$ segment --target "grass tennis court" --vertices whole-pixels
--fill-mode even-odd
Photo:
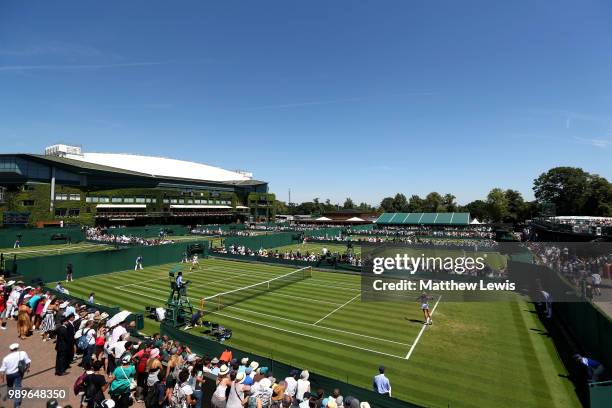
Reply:
[[[543,334],[544,329],[531,305],[522,301],[486,303],[453,303],[435,299],[434,325],[423,328],[421,312],[416,301],[361,303],[359,276],[313,270],[312,277],[227,307],[206,317],[234,330],[230,345],[367,388],[380,363],[385,365],[396,397],[427,406],[448,407],[492,406],[499,407],[564,407],[579,406],[571,382],[562,376],[567,374],[549,337]],[[137,271],[132,270],[80,279],[66,285],[72,294],[85,298],[94,289],[97,301],[141,313],[147,305],[163,306],[169,293],[168,271],[177,264],[168,264]],[[211,259],[201,261],[200,271],[188,272],[188,266],[183,267],[186,279],[191,280],[189,295],[194,304],[203,296],[208,296],[267,280],[293,271],[285,267]],[[146,320],[145,331],[157,331],[155,322]]]
[[[79,242],[81,243],[67,244],[44,245],[38,246],[24,246],[16,249],[8,248],[0,249],[0,253],[4,253],[5,259],[12,259],[13,255],[17,255],[17,259],[22,259],[34,257],[47,256],[71,253],[101,251],[114,249],[113,245],[102,244],[87,242]]]

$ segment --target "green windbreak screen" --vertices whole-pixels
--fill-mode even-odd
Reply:
[[[73,243],[81,242],[85,239],[85,235],[81,228],[69,227],[64,228],[16,228],[0,229],[0,249],[5,248],[12,248],[19,239],[21,247],[49,245],[55,245],[67,242],[69,240]]]
[[[133,269],[137,256],[143,256],[143,266],[151,266],[174,262],[180,262],[189,245],[200,244],[203,249],[203,256],[206,257],[208,253],[208,241],[199,242],[181,243],[141,247],[129,247],[103,251],[70,253],[59,255],[34,257],[23,259],[17,258],[16,267],[13,260],[5,260],[6,269],[17,276],[21,276],[26,284],[38,279],[44,282],[55,282],[65,279],[67,265],[72,263],[75,280],[82,277]]]

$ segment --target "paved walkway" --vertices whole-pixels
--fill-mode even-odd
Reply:
[[[17,336],[16,322],[12,320],[7,323],[7,330],[0,330],[0,359],[10,352],[9,345],[15,342],[20,343],[20,350],[26,351],[32,361],[30,369],[23,382],[24,387],[51,389],[62,389],[66,391],[67,398],[59,401],[62,407],[70,405],[74,408],[80,408],[80,398],[74,395],[73,386],[76,378],[82,373],[82,369],[76,363],[72,365],[67,375],[61,376],[55,376],[55,360],[56,354],[53,341],[43,342],[38,334],[34,334],[25,340],[20,340]],[[0,390],[0,408],[13,408],[13,402],[6,399],[6,384],[2,384]],[[46,401],[37,400],[22,400],[22,408],[46,408]],[[132,408],[141,408],[145,405],[135,403]]]

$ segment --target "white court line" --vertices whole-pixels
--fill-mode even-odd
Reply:
[[[103,246],[100,244],[87,244],[83,245],[77,244],[72,244],[70,245],[66,245],[66,247],[63,247],[51,249],[45,249],[17,251],[7,252],[2,252],[6,255],[12,255],[16,254],[17,255],[21,254],[34,253],[57,252],[64,252],[70,249],[77,249],[75,250],[82,249],[92,247]]]
[[[403,357],[383,352],[349,344],[329,339],[319,337],[295,331],[282,328],[275,327],[268,324],[260,323],[240,318],[222,313],[218,312],[212,312],[209,314],[214,314],[259,326],[262,326],[273,330],[277,330],[281,331],[286,332],[300,336],[311,338],[325,342],[341,345],[347,347],[382,355],[383,355],[395,358],[399,358],[403,359]]]
[[[413,352],[418,342],[424,331],[428,326],[429,325],[423,324],[423,326],[421,329],[409,351],[405,357],[406,360],[408,360]],[[433,315],[438,304],[441,298],[441,295],[436,302],[429,316],[433,316]]]
[[[316,325],[323,320],[342,308],[350,303],[358,297],[362,295],[360,294],[357,295],[338,307],[323,317],[316,321],[313,325]]]
[[[210,312],[207,314],[214,314],[232,319],[241,321],[260,326],[263,326],[271,329],[285,332],[322,341],[340,345],[347,347],[387,356],[395,358],[403,358],[403,357],[383,352],[349,344],[337,341],[319,337],[282,328],[274,327],[267,324],[264,324],[233,316],[218,312]],[[157,300],[164,301],[164,299],[157,297],[147,295],[126,289],[118,289],[123,291],[144,297]]]
[[[348,331],[340,329],[330,328],[332,327],[318,325],[319,328],[333,331],[357,336],[385,342],[392,343],[405,346],[411,346],[411,344],[399,342],[391,340],[376,337],[353,332]],[[300,324],[308,326],[314,326],[314,324],[295,320],[267,313],[263,313],[234,306],[226,306],[225,308],[235,309],[237,310],[269,317],[282,320],[288,321],[293,323]]]

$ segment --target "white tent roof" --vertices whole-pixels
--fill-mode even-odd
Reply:
[[[475,218],[469,223],[472,224],[481,224],[477,218]]]
[[[364,221],[364,220],[358,217],[353,217],[345,221],[360,222]]]
[[[179,178],[185,178],[210,181],[242,181],[252,179],[248,175],[203,164],[193,162],[160,157],[135,155],[131,154],[99,153],[84,153],[80,154],[66,154],[66,158],[142,173],[149,174],[155,176]]]
[[[326,217],[320,217],[315,220],[317,221],[331,221],[331,219]]]

